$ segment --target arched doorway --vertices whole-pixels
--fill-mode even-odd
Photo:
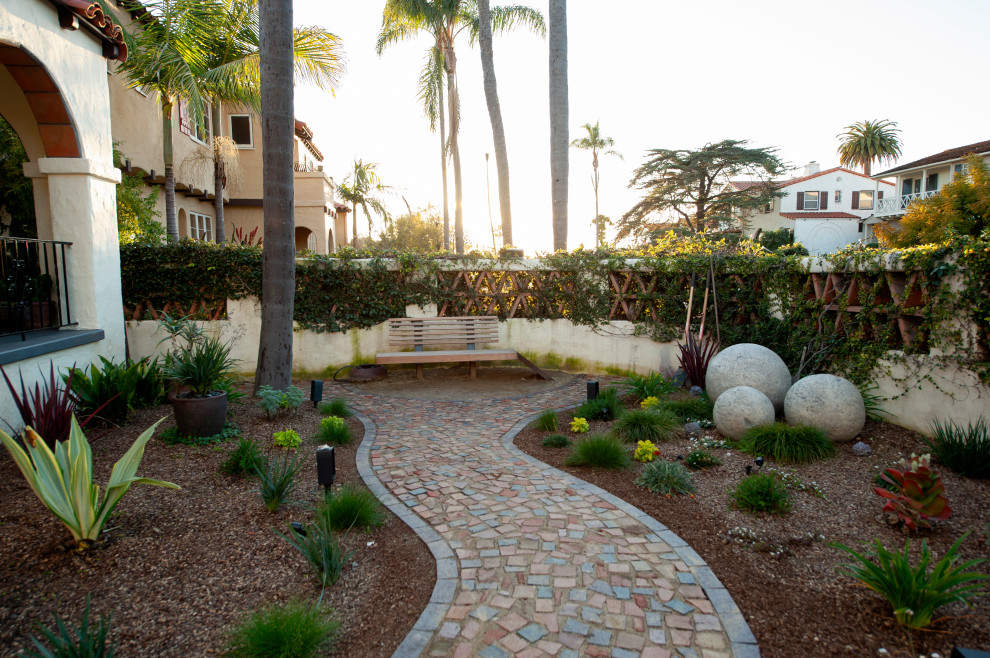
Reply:
[[[313,231],[305,227],[295,227],[295,250],[297,254],[307,250],[312,252],[315,251],[316,245],[316,236]]]
[[[0,236],[27,238],[37,238],[36,214],[32,181],[23,174],[23,165],[28,159],[22,141],[10,124],[0,114],[0,192]]]
[[[334,240],[334,236],[333,229],[328,230],[328,248],[327,253],[332,254],[336,252],[336,244]]]

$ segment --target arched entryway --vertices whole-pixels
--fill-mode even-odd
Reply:
[[[335,244],[333,229],[328,230],[328,248],[327,253],[331,254],[335,253],[336,249],[336,242]]]
[[[297,254],[307,250],[315,253],[316,247],[316,234],[311,230],[305,227],[295,227],[295,250]]]

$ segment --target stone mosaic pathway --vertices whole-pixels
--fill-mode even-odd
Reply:
[[[368,395],[336,386],[359,412],[368,432],[358,454],[358,467],[369,487],[424,539],[437,559],[437,584],[429,605],[395,655],[500,658],[550,656],[572,658],[579,656],[741,658],[760,656],[755,640],[732,598],[697,553],[663,525],[606,492],[523,454],[510,444],[513,436],[540,410],[581,402],[586,388],[583,379],[573,385],[524,398],[471,401],[426,401]]]

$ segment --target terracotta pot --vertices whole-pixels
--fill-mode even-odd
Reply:
[[[228,402],[226,392],[214,391],[210,397],[189,397],[171,396],[170,401],[172,405],[177,427],[180,433],[185,436],[200,437],[206,437],[216,435],[222,430],[225,423]]]

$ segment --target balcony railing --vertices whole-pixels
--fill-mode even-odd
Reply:
[[[77,324],[71,320],[71,311],[67,291],[68,286],[66,248],[73,243],[57,241],[2,237],[0,243],[0,336],[20,334],[24,340],[28,332],[58,328]]]
[[[909,204],[915,200],[927,198],[938,194],[938,191],[932,190],[918,193],[896,196],[879,200],[877,206],[875,214],[878,216],[897,215],[904,214]]]
[[[315,165],[311,163],[305,162],[293,162],[293,170],[297,172],[312,172],[317,170]]]

